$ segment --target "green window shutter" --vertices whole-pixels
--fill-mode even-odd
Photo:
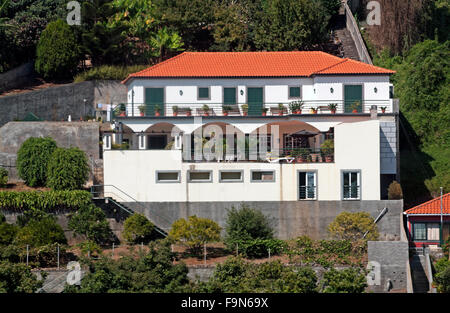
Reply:
[[[209,99],[209,88],[203,88],[203,87],[198,89],[198,98],[201,99]]]
[[[236,88],[224,88],[224,104],[227,105],[233,105],[237,103],[236,98]]]
[[[289,98],[299,98],[301,93],[300,88],[301,87],[289,87]]]

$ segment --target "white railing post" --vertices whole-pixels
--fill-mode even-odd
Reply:
[[[146,150],[147,148],[147,141],[146,143],[147,136],[142,132],[138,134],[138,149],[141,150]]]
[[[104,134],[103,139],[103,150],[111,150],[111,140],[112,142],[111,134]]]

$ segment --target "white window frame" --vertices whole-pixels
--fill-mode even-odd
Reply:
[[[181,181],[181,171],[169,170],[159,170],[155,171],[155,182],[158,183],[180,183]],[[161,173],[177,173],[177,180],[160,180],[158,177],[158,175]]]
[[[251,170],[250,173],[250,181],[253,183],[272,183],[276,181],[276,175],[275,170]],[[268,173],[268,172],[272,173],[273,178],[270,180],[254,180],[253,177],[253,173],[256,173],[254,172],[259,172],[264,173],[264,172]]]
[[[311,170],[300,170],[298,171],[297,172],[297,193],[298,191],[297,197],[298,201],[314,201],[318,200],[318,175],[317,171]],[[308,178],[308,174],[314,174],[314,180],[313,184],[314,192],[314,196],[313,198],[309,197],[308,196],[307,188],[310,188]],[[306,186],[300,186],[300,175],[305,172],[305,182]],[[300,199],[301,193],[301,187],[305,187],[305,199]]]
[[[187,175],[187,179],[189,183],[211,183],[213,180],[213,174],[212,170],[188,170]],[[209,179],[201,180],[192,180],[191,177],[191,173],[209,173]]]
[[[361,200],[362,191],[361,184],[361,170],[342,170],[341,173],[341,191],[342,199],[348,201],[356,200],[355,201]],[[352,197],[347,197],[345,195],[344,177],[345,176],[343,175],[350,174],[349,179],[350,184],[351,182],[351,174],[353,174],[356,173],[357,177],[357,191],[358,193],[356,198]],[[350,191],[350,196],[351,196],[351,192]]]

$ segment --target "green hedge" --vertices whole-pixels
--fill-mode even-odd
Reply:
[[[284,252],[287,247],[287,243],[285,241],[277,239],[253,239],[255,240],[241,241],[237,241],[236,243],[238,246],[238,252],[243,255],[250,258],[264,258],[268,257],[270,248],[270,255],[278,255]]]
[[[73,191],[30,191],[24,192],[4,191],[0,191],[0,210],[11,211],[20,211],[32,208],[38,209],[47,212],[52,212],[63,209],[74,211],[78,210],[81,207],[88,206],[91,202],[91,195],[89,192],[80,190],[75,190]]]
[[[128,77],[128,75],[142,70],[149,67],[149,65],[122,66],[115,66],[103,65],[105,66],[96,67],[84,72],[79,74],[75,77],[74,82],[77,83],[85,81],[96,80],[123,80]]]

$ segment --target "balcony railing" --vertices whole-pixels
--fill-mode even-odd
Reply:
[[[334,163],[334,152],[329,149],[313,149],[309,148],[289,149],[284,148],[279,150],[262,153],[256,150],[247,150],[240,153],[238,152],[228,154],[225,152],[219,155],[213,152],[209,155],[205,155],[201,153],[196,154],[194,150],[191,150],[189,154],[183,151],[183,161],[186,162],[256,162],[283,163],[295,164],[302,163]]]
[[[273,116],[296,115],[333,114],[351,114],[364,113],[368,114],[373,106],[377,107],[377,112],[381,114],[386,113],[393,113],[393,102],[391,98],[390,100],[368,100],[362,101],[359,105],[341,100],[318,100],[302,101],[301,110],[292,105],[292,102],[284,103],[265,103],[261,105],[251,105],[246,108],[245,104],[206,103],[206,107],[204,103],[166,103],[158,105],[151,105],[140,103],[125,103],[114,106],[111,111],[111,117],[161,117],[194,116],[228,116],[232,117],[241,116]]]

